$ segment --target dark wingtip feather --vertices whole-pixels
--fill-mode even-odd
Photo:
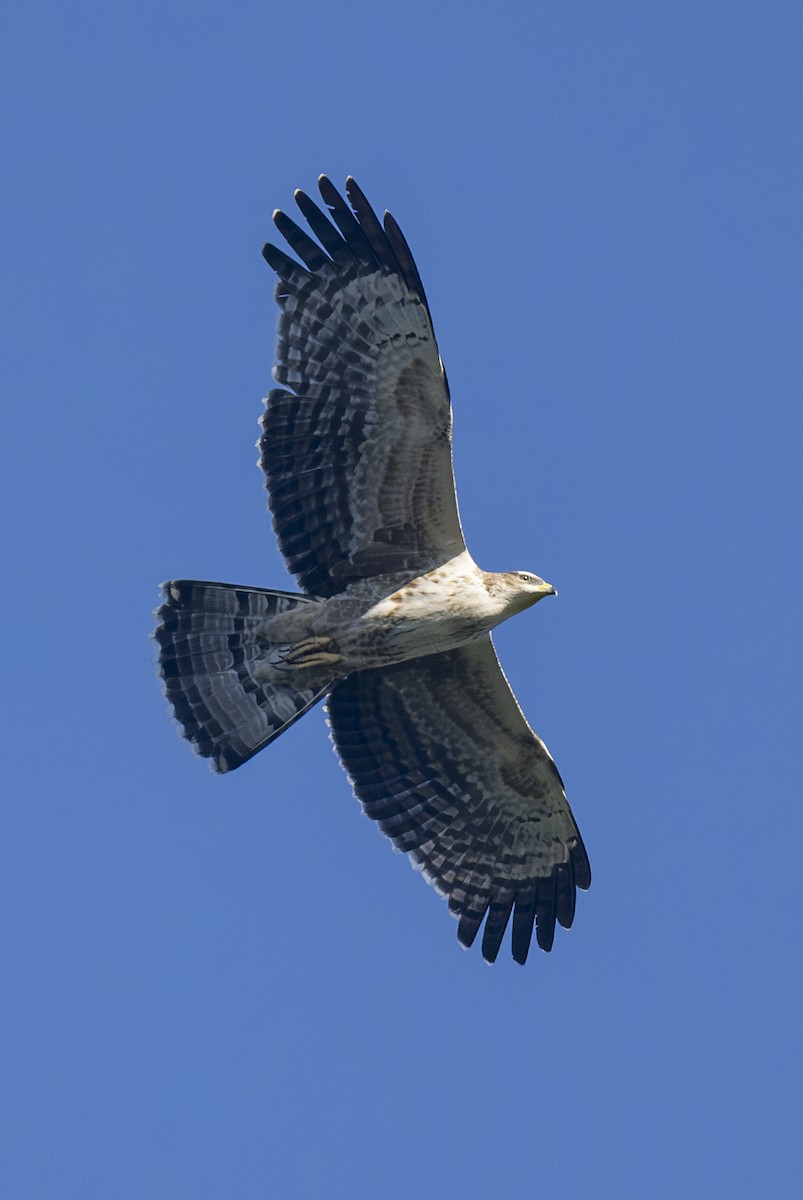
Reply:
[[[380,220],[353,176],[347,176],[345,188],[347,203],[324,173],[318,176],[318,188],[329,213],[325,215],[301,188],[294,191],[294,199],[324,250],[279,209],[274,210],[273,220],[283,237],[305,265],[307,272],[315,274],[332,261],[347,269],[357,260],[365,266],[382,268],[399,276],[430,313],[422,282],[410,249],[398,224],[389,212],[384,213],[384,222]],[[289,279],[303,268],[270,242],[261,251],[269,264],[283,279]]]
[[[349,205],[326,176],[320,176],[318,183],[321,196],[343,238],[353,254],[366,265],[373,267],[380,265],[369,240]]]
[[[267,242],[262,249],[262,256],[271,268],[283,279],[288,279],[299,274],[306,275],[307,273],[303,267],[292,259],[276,246]]]
[[[317,272],[331,261],[318,244],[285,213],[277,209],[273,215],[275,225],[292,249],[302,260],[310,271]]]
[[[511,891],[509,896],[502,895],[499,899],[494,900],[490,905],[483,936],[482,947],[482,957],[489,963],[495,962],[506,930],[514,902],[514,895]]]
[[[457,934],[458,940],[464,948],[469,949],[473,944],[485,915],[486,909],[480,910],[468,910],[463,912],[460,918]]]
[[[569,842],[569,851],[573,869],[576,886],[582,890],[586,890],[590,887],[591,879],[591,868],[585,848],[579,835]]]
[[[343,203],[342,198],[337,189],[328,176],[322,174],[318,176],[317,184],[322,197],[326,203],[337,202]]]
[[[329,218],[307,194],[298,188],[294,194],[295,201],[313,232],[332,259],[341,266],[347,267],[354,262],[352,251],[337,228]]]
[[[429,308],[421,279],[411,251],[402,231],[392,214],[386,211],[384,215],[384,229],[391,249],[398,263],[405,282],[410,289],[416,294],[427,309]]]
[[[571,928],[574,919],[576,906],[576,891],[571,861],[555,866],[555,882],[556,890],[555,894],[556,914],[557,920],[561,926],[567,929]]]
[[[553,872],[549,879],[539,882],[536,901],[536,939],[540,948],[546,952],[551,951],[554,940],[556,920],[556,878]]]
[[[364,233],[378,262],[394,273],[400,270],[392,251],[383,227],[366,197],[353,177],[349,176],[346,182],[346,193]]]
[[[517,898],[513,915],[512,936],[512,954],[515,961],[521,965],[526,962],[530,948],[536,913],[535,901],[536,893],[533,887]]]

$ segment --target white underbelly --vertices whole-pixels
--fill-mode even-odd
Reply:
[[[344,658],[356,666],[403,661],[459,647],[486,635],[499,618],[483,584],[483,577],[466,552],[443,566],[413,581],[369,608],[338,638]]]

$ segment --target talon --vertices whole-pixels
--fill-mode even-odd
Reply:
[[[301,663],[295,664],[297,669],[303,670],[312,669],[319,667],[330,667],[342,661],[342,655],[331,653],[321,653],[304,659]]]
[[[331,666],[341,661],[341,655],[335,651],[326,649],[335,645],[330,637],[311,637],[293,645],[282,656],[283,662],[297,669],[306,669]]]
[[[303,660],[325,650],[325,648],[331,645],[331,638],[319,637],[310,637],[291,645],[282,656],[284,660],[292,665],[300,665]]]

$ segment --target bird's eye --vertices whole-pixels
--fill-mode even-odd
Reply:
[[[519,576],[520,580],[524,582],[529,583],[534,581],[534,577],[527,573],[523,572],[519,572]]]

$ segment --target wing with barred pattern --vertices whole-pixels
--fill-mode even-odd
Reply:
[[[459,918],[458,939],[470,947],[487,913],[482,945],[483,958],[495,961],[512,911],[512,954],[519,963],[526,961],[534,926],[539,947],[551,950],[556,921],[568,929],[574,917],[576,888],[587,889],[591,879],[588,859],[556,768],[546,748],[526,722],[500,666],[489,637],[462,648],[381,669],[356,673],[335,686],[327,701],[333,740],[366,812],[448,900],[451,912]]]
[[[300,190],[294,196],[318,243],[281,211],[273,214],[277,228],[304,265],[269,243],[262,253],[279,276],[276,295],[280,310],[275,379],[286,387],[272,390],[266,401],[260,450],[277,537],[288,566],[307,593],[323,597],[337,594],[355,580],[402,572],[412,579],[465,550],[455,494],[451,450],[451,405],[425,294],[408,245],[389,213],[381,224],[355,182],[349,178],[346,189],[352,208],[323,175],[318,183],[328,215]]]

